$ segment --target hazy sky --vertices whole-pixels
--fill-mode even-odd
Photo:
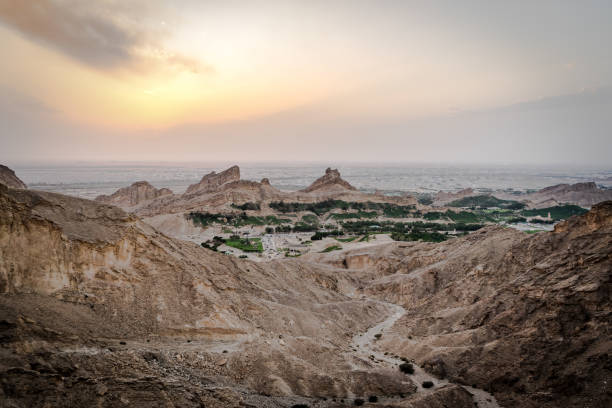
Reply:
[[[0,162],[11,163],[35,160],[140,160],[195,161],[204,160],[262,161],[267,160],[522,163],[612,164],[612,1],[517,1],[346,1],[64,0],[0,0]]]

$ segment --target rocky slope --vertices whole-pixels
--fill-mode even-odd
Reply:
[[[12,188],[23,189],[27,189],[27,185],[23,181],[18,178],[13,170],[6,166],[0,164],[0,184],[4,184],[4,185]]]
[[[542,207],[544,203],[549,202],[553,200],[558,203],[568,203],[578,205],[585,207],[590,207],[600,202],[608,200],[612,200],[612,190],[599,189],[594,182],[585,182],[587,183],[565,184],[561,184],[545,188],[533,193],[522,195],[520,200],[525,200],[529,202],[531,207]]]
[[[612,269],[612,202],[597,205],[587,214],[559,224],[554,232],[531,235],[499,227],[488,227],[474,234],[439,244],[395,242],[353,251],[309,255],[295,259],[257,263],[240,260],[162,235],[138,218],[115,207],[63,195],[0,187],[0,400],[6,406],[125,406],[290,407],[297,403],[313,407],[352,407],[356,398],[379,397],[379,402],[368,406],[407,407],[486,407],[489,401],[470,386],[490,391],[502,407],[610,406],[610,273]],[[421,368],[412,376],[399,373],[396,355],[412,359],[436,378],[431,389],[420,386]]]
[[[529,235],[510,229],[490,227],[464,238],[440,244],[403,243],[349,253],[341,257],[323,256],[318,260],[358,271],[364,295],[404,306],[406,313],[383,337],[380,343],[382,349],[414,359],[432,374],[462,384],[471,385],[493,392],[501,406],[542,407],[577,406],[584,407],[604,407],[612,404],[610,382],[612,371],[610,331],[611,311],[610,297],[612,266],[612,201],[595,205],[589,213],[558,224],[553,232]]]
[[[150,200],[163,196],[173,194],[171,190],[166,188],[157,189],[149,183],[145,181],[138,181],[127,187],[121,188],[111,195],[101,195],[95,198],[95,200],[105,204],[115,205],[120,207],[127,208],[136,206]]]
[[[391,309],[384,304],[348,297],[357,284],[350,274],[296,261],[255,264],[212,252],[196,245],[165,237],[138,219],[113,206],[51,193],[0,188],[0,401],[11,406],[199,406],[224,407],[228,406],[287,407],[300,402],[313,406],[347,406],[358,395],[378,394],[407,404],[411,397],[433,401],[448,394],[465,401],[465,395],[442,387],[426,397],[419,395],[410,379],[396,369],[377,367],[357,357],[348,365],[344,355],[354,334],[385,318]]]
[[[600,188],[593,182],[584,182],[586,183],[566,184],[560,184],[544,188],[535,192],[518,194],[501,191],[496,191],[490,194],[499,199],[520,201],[526,204],[528,208],[544,208],[564,204],[573,204],[588,208],[598,203],[612,199],[612,189],[604,189]],[[433,203],[436,206],[443,206],[455,200],[467,197],[481,195],[482,193],[477,192],[470,188],[455,193],[439,192],[435,195]]]

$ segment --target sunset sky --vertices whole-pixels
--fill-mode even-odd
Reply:
[[[259,161],[271,160],[582,164],[611,165],[612,149],[612,1],[343,1],[49,0],[0,0],[0,122],[0,161],[125,160],[203,161],[210,160]]]

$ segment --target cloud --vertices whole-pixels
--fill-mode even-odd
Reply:
[[[166,24],[162,24],[152,6],[152,2],[136,1],[125,2],[113,0],[82,1],[78,0],[1,0],[0,5],[0,21],[31,39],[44,45],[52,47],[80,62],[100,70],[110,70],[127,68],[139,70],[166,69],[185,70],[196,73],[210,71],[211,67],[195,59],[164,48],[164,40],[170,35]]]

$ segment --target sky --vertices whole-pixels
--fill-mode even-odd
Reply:
[[[372,1],[350,0],[305,1],[107,0],[0,0],[0,163],[36,161],[293,161],[598,165],[612,167],[612,1],[579,1],[552,0],[499,2],[485,1]]]

